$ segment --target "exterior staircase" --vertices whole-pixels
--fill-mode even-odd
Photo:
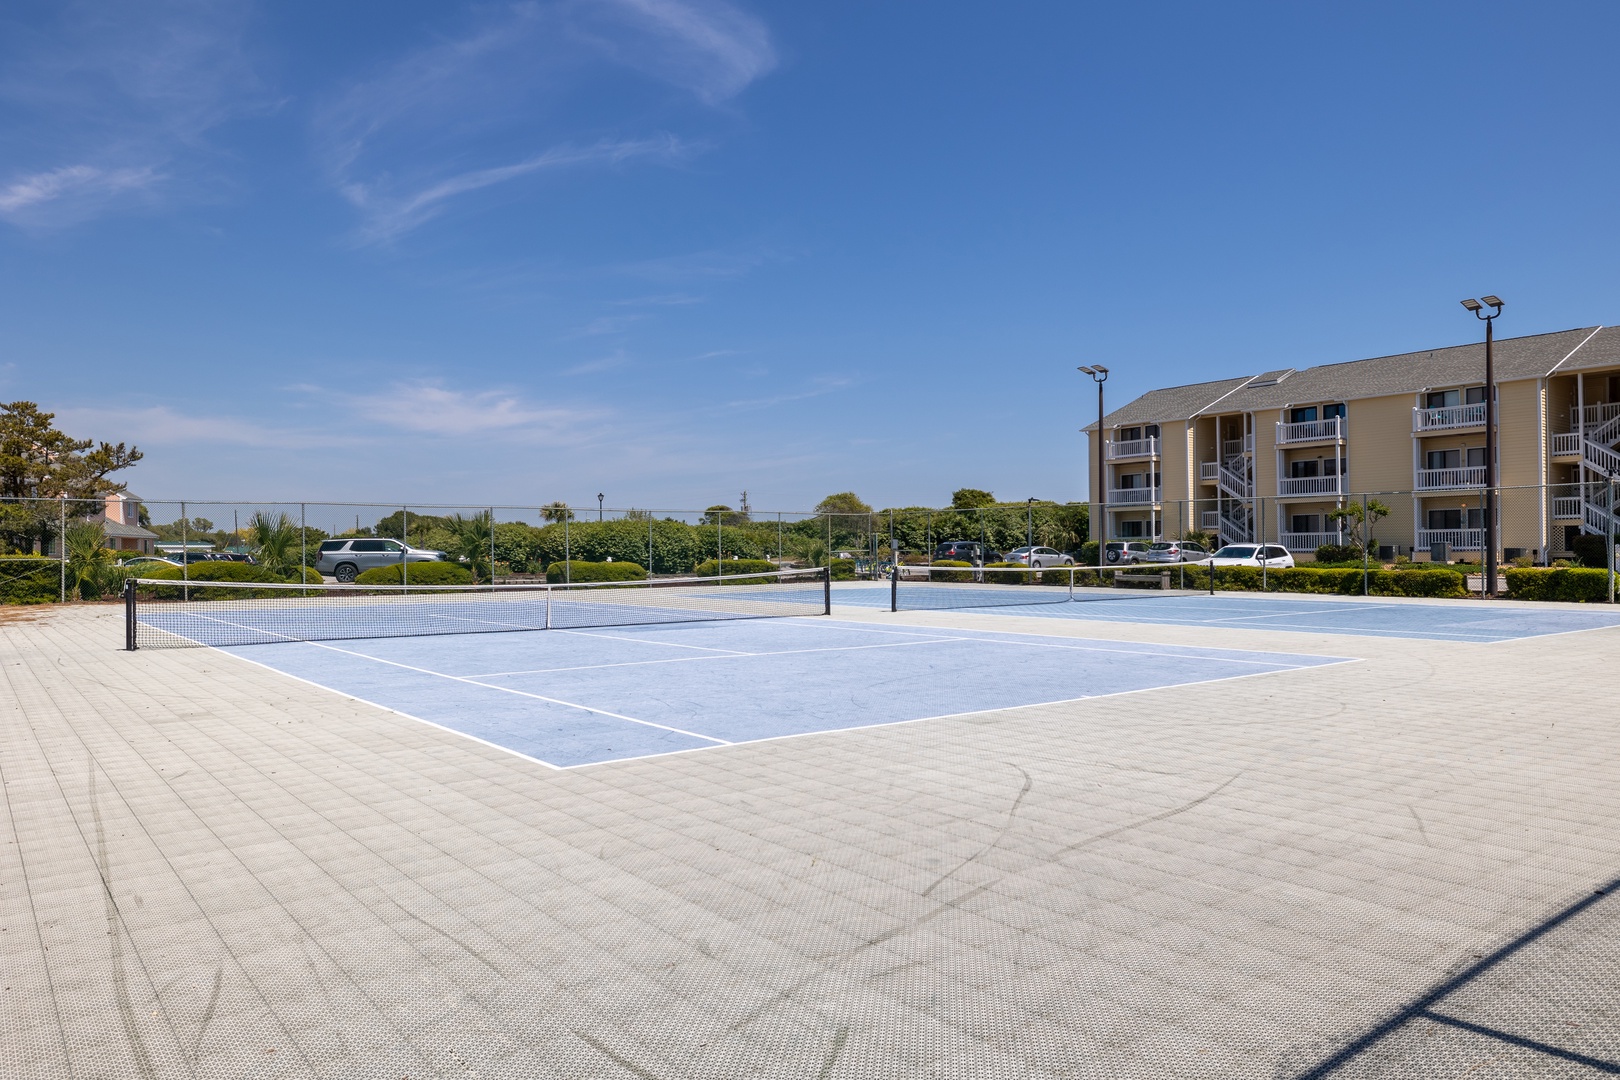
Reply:
[[[1254,493],[1252,459],[1243,453],[1244,441],[1232,440],[1224,445],[1225,453],[1217,468],[1217,485],[1221,496],[1217,532],[1220,545],[1254,542],[1254,527],[1251,501]]]
[[[1598,407],[1613,414],[1585,432],[1582,441],[1582,471],[1593,473],[1592,482],[1582,482],[1582,530],[1605,536],[1612,526],[1616,534],[1620,536],[1620,514],[1610,498],[1610,479],[1620,481],[1620,414],[1620,408]]]

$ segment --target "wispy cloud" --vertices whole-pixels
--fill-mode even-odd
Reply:
[[[580,363],[564,369],[561,373],[567,376],[576,376],[590,374],[595,374],[623,367],[630,361],[627,355],[622,349],[608,355]]]
[[[270,448],[340,446],[353,444],[357,439],[348,435],[336,435],[326,429],[270,426],[244,417],[191,414],[170,406],[160,405],[134,408],[73,407],[57,410],[58,421],[64,431],[92,433],[98,439],[128,442],[139,446],[224,445]]]
[[[77,4],[58,5],[44,23],[0,20],[0,100],[11,114],[7,129],[9,175],[0,172],[0,219],[25,227],[49,227],[75,223],[121,208],[153,204],[158,196],[205,183],[210,154],[206,139],[212,130],[242,112],[265,107],[266,99],[244,48],[251,10],[242,3],[198,4],[179,1],[138,6]]]
[[[514,164],[468,171],[441,179],[418,190],[397,195],[381,192],[386,181],[350,181],[340,187],[345,197],[365,214],[366,221],[356,236],[364,243],[385,242],[416,228],[441,212],[452,198],[537,173],[587,165],[611,165],[635,158],[674,160],[684,155],[685,147],[671,136],[629,141],[604,141],[588,147],[559,146]]]
[[[389,428],[431,435],[458,436],[493,433],[527,442],[551,442],[578,438],[601,424],[606,415],[602,410],[538,405],[525,400],[517,393],[505,390],[468,391],[447,387],[433,380],[398,383],[376,394],[351,396],[342,400],[361,418]]]
[[[809,385],[795,390],[788,390],[777,394],[759,398],[735,400],[724,403],[724,408],[730,410],[745,410],[762,409],[822,396],[846,389],[856,384],[854,379],[841,376],[829,376],[813,380]]]
[[[364,217],[356,237],[364,244],[392,241],[439,215],[451,201],[542,173],[638,162],[669,164],[693,155],[703,142],[667,133],[602,136],[606,124],[598,118],[593,131],[571,130],[561,100],[587,83],[605,61],[680,88],[711,107],[729,99],[776,64],[766,28],[759,20],[724,3],[689,0],[599,0],[595,3],[512,4],[485,14],[463,32],[405,55],[316,108],[313,126],[320,155],[335,187]]]

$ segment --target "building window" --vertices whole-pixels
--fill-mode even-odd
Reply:
[[[1461,454],[1460,450],[1453,449],[1449,450],[1433,450],[1426,452],[1426,468],[1431,470],[1444,469],[1452,469],[1460,467]]]
[[[1320,462],[1316,460],[1297,460],[1290,462],[1290,478],[1296,479],[1317,477],[1320,473]]]
[[[1485,402],[1485,390],[1483,386],[1468,388],[1464,393],[1464,404],[1480,404]]]
[[[1427,528],[1434,530],[1478,529],[1482,527],[1483,513],[1480,508],[1460,509],[1431,509],[1426,512]]]
[[[1290,516],[1290,531],[1296,533],[1315,533],[1321,531],[1320,527],[1321,517],[1317,515],[1310,515],[1296,514]]]
[[[1346,406],[1344,403],[1326,404],[1322,410],[1323,420],[1346,416]]]
[[[1317,406],[1293,408],[1290,412],[1290,422],[1294,423],[1315,422],[1318,417]]]
[[[1139,538],[1143,536],[1143,522],[1138,519],[1135,520],[1126,520],[1119,522],[1119,536],[1123,538]]]
[[[1160,434],[1160,429],[1159,425],[1154,424],[1152,425],[1147,425],[1144,430],[1145,437],[1150,438],[1158,438]]]
[[[1118,428],[1116,435],[1117,441],[1124,442],[1130,442],[1139,441],[1142,437],[1142,430],[1140,427]]]
[[[1485,448],[1481,447],[1476,448],[1469,448],[1466,452],[1466,464],[1470,467],[1483,467],[1487,464]]]

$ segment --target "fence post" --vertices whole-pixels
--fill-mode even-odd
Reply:
[[[653,521],[650,515],[648,521],[648,564],[647,568],[648,576],[651,577],[655,573],[653,564],[654,560],[654,540]]]
[[[1369,596],[1370,560],[1369,548],[1372,542],[1371,530],[1368,524],[1368,496],[1364,494],[1363,499],[1363,513],[1361,534],[1363,541],[1362,545],[1364,554],[1363,579],[1363,597]]]
[[[570,535],[570,522],[571,514],[565,502],[563,508],[563,515],[565,546],[564,570],[565,574],[565,584],[571,584],[571,558]]]
[[[133,651],[137,650],[136,629],[136,607],[135,584],[133,579],[126,579],[124,586],[125,625],[126,643],[126,651]]]
[[[408,536],[408,507],[402,506],[402,541],[403,549],[401,553],[401,579],[402,589],[408,588],[408,551],[410,546]]]
[[[186,504],[183,500],[180,504],[181,518],[183,601],[189,602],[189,555],[188,524],[186,514]]]
[[[307,570],[307,504],[300,503],[300,584],[305,583]]]
[[[60,579],[60,602],[65,603],[66,597],[66,547],[65,524],[65,495],[60,498],[60,520],[59,533],[57,539]]]
[[[1261,554],[1262,582],[1262,593],[1269,591],[1267,571],[1268,567],[1268,560],[1265,556],[1266,551],[1265,528],[1265,508],[1266,500],[1260,498],[1259,503],[1259,550]]]

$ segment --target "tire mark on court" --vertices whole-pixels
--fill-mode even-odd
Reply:
[[[1052,859],[1057,860],[1072,852],[1144,826],[1172,818],[1195,808],[1215,797],[1238,779],[1243,774],[1241,770],[1216,787],[1203,795],[1171,809],[1124,824],[1067,845],[1053,853]]]
[[[621,1067],[646,1080],[662,1080],[658,1075],[636,1064],[587,1033],[575,1030],[575,1034],[582,1040]]]
[[[199,1059],[202,1041],[215,1013],[222,986],[223,970],[223,962],[216,966],[212,989],[207,1005],[201,1018],[189,1057],[194,1068]]]
[[[848,1036],[849,1030],[848,1026],[841,1026],[834,1037],[832,1045],[820,1071],[817,1075],[817,1080],[829,1080],[841,1054]]]
[[[926,898],[938,887],[963,869],[995,848],[1001,843],[1013,826],[1020,806],[1032,787],[1032,779],[1026,770],[1016,764],[1008,763],[1023,776],[1023,783],[1007,813],[1006,821],[997,834],[977,851],[960,862],[956,867],[939,877],[919,894]]]
[[[104,912],[111,953],[111,976],[115,1002],[128,1045],[141,1075],[149,1080],[158,1080],[147,1046],[135,1020],[124,957],[124,935],[121,918],[111,884],[111,870],[104,823],[99,804],[94,760],[87,761],[90,807],[96,836],[96,864],[103,888]]]

